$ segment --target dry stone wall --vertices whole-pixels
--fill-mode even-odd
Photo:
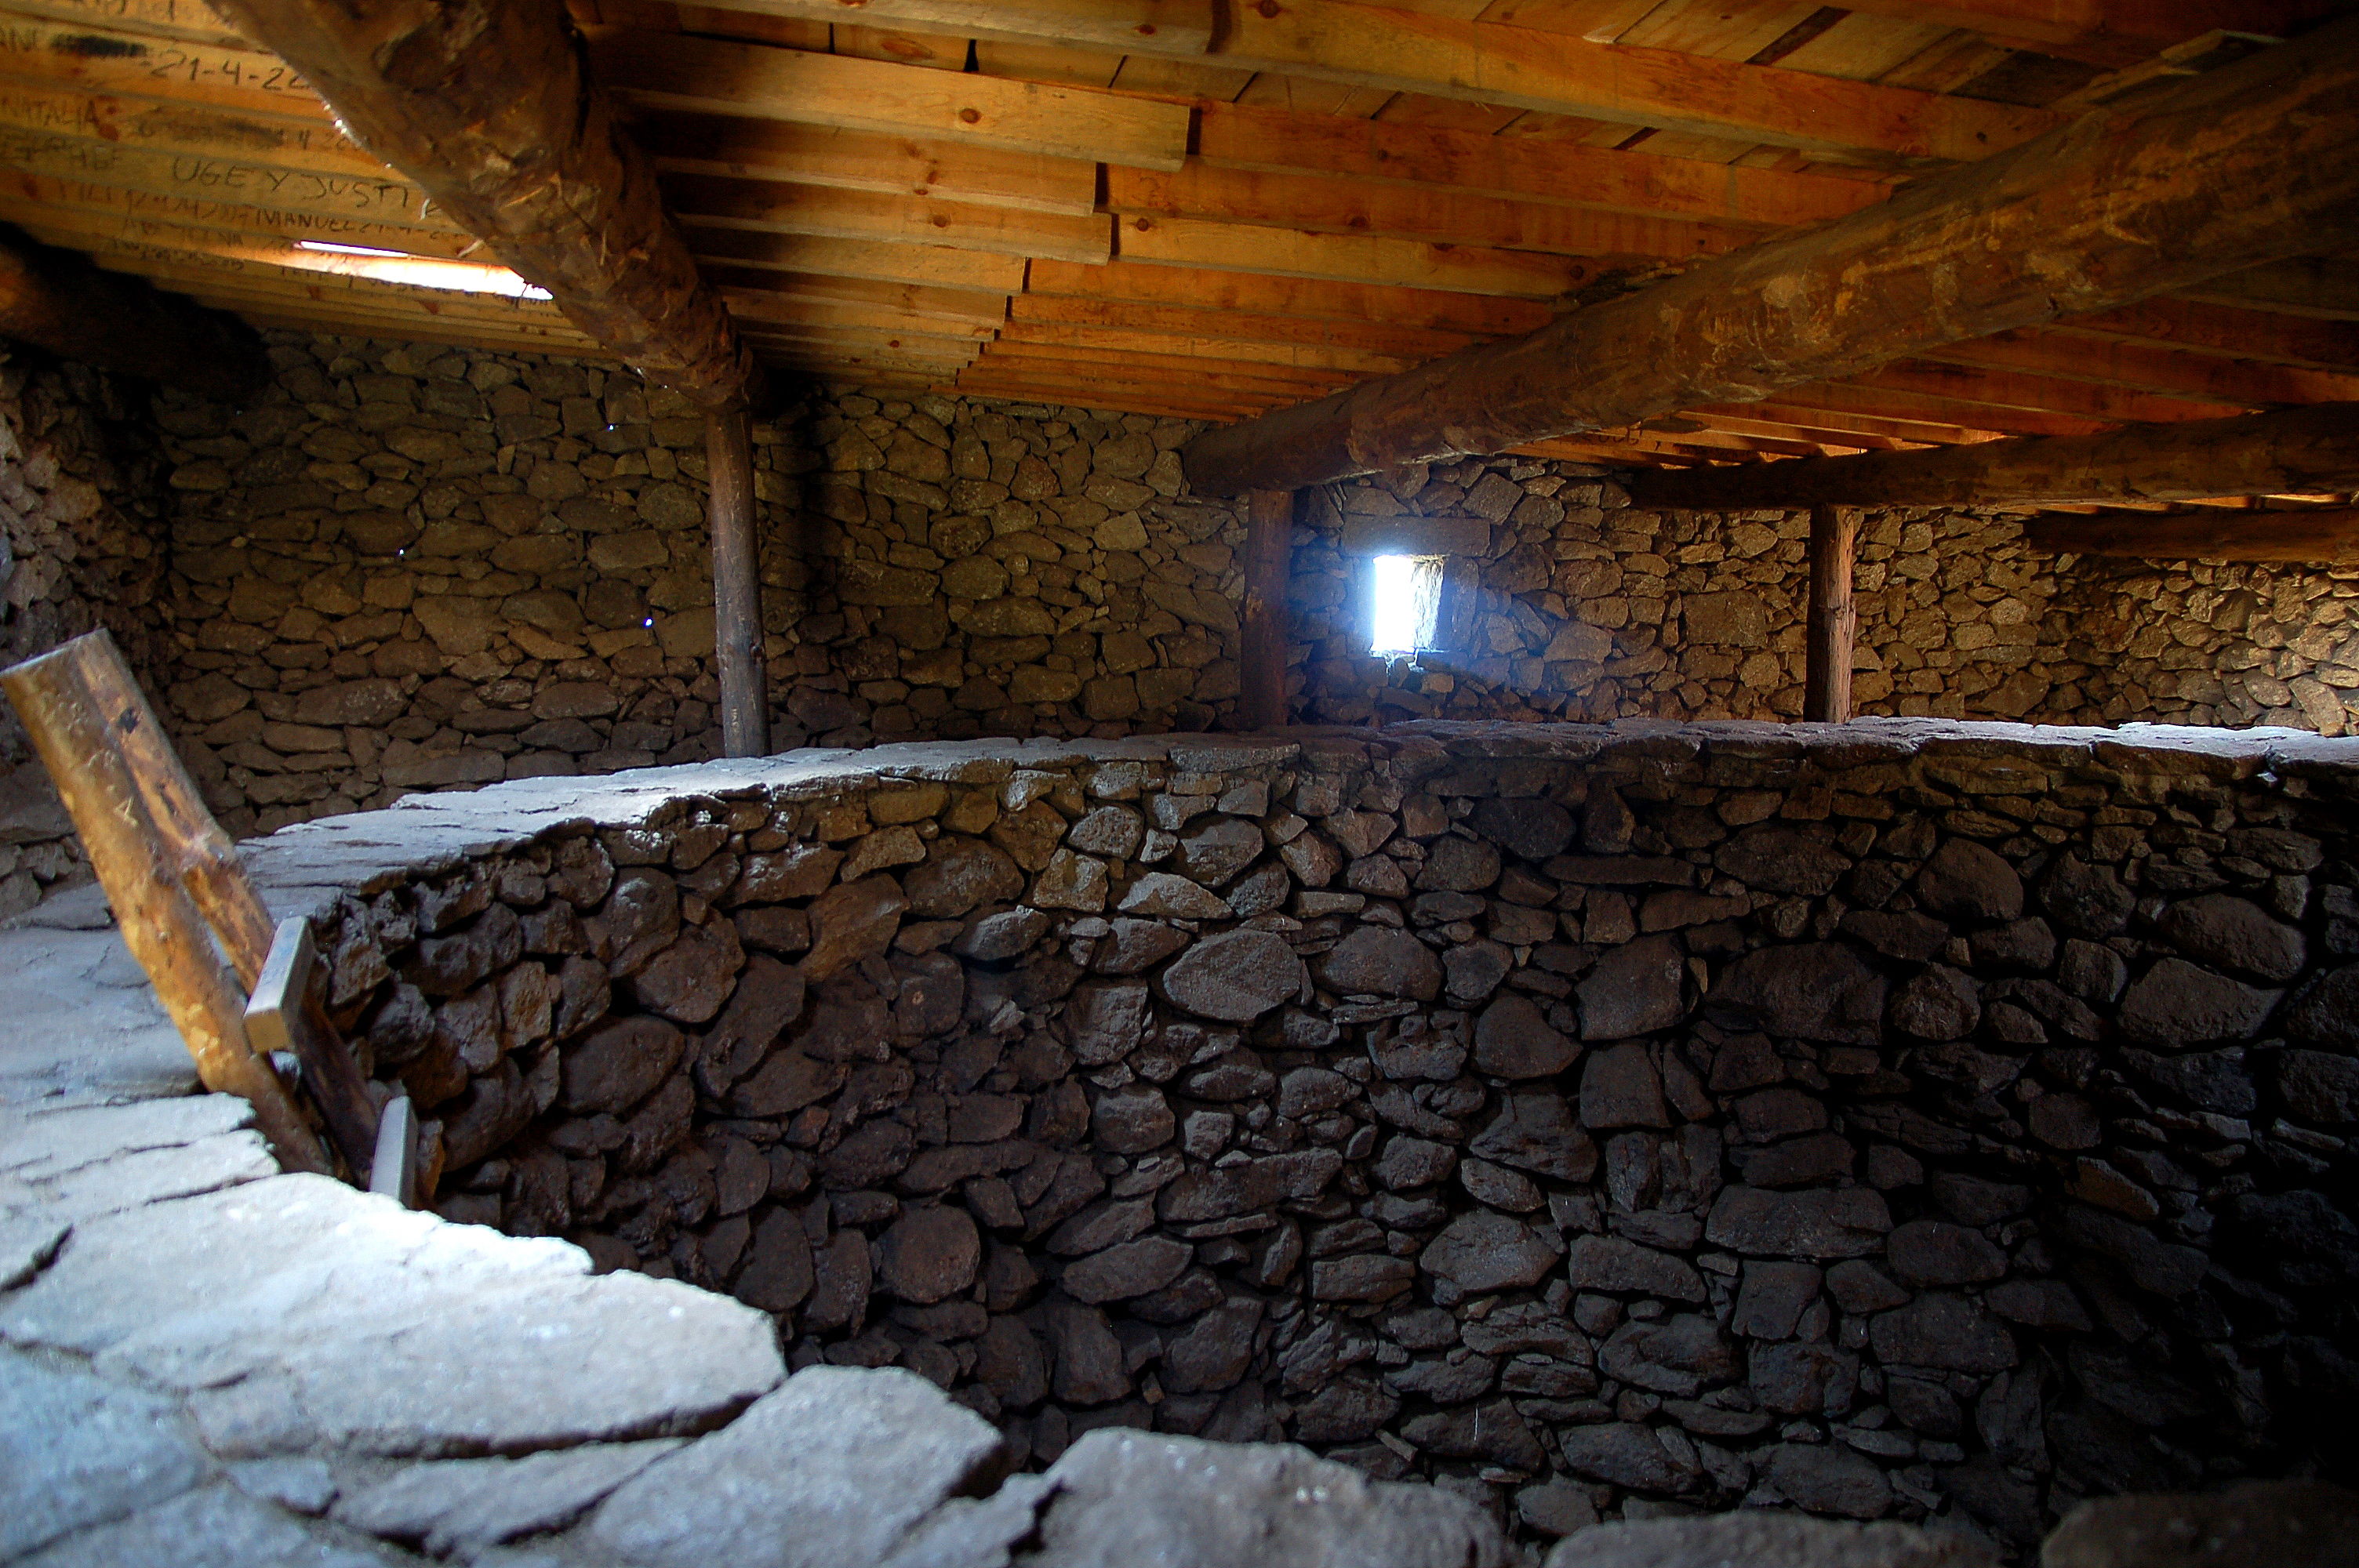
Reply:
[[[242,414],[168,395],[159,410],[177,497],[162,615],[175,651],[163,680],[188,750],[224,821],[244,833],[427,790],[699,759],[717,750],[701,426],[689,407],[595,364],[279,333],[277,385]],[[1240,520],[1233,507],[1184,494],[1174,451],[1195,427],[1133,415],[835,390],[756,430],[774,730],[778,746],[993,735],[1109,736],[1220,727],[1234,710]],[[1296,536],[1296,715],[1307,720],[1791,717],[1799,714],[1806,520],[1799,514],[1658,514],[1636,511],[1602,470],[1508,458],[1410,470],[1310,493]],[[1970,514],[1887,513],[1868,518],[1859,565],[1863,712],[2086,722],[2147,719],[2342,730],[2359,677],[2358,574],[2244,567],[2126,570],[2027,553],[2016,522]],[[1438,539],[1463,563],[1469,587],[1449,651],[1390,664],[1368,657],[1352,565],[1375,540],[1421,549]]]
[[[1435,717],[1603,720],[1636,715],[1684,719],[1797,719],[1801,714],[1808,513],[1658,514],[1634,509],[1609,471],[1509,457],[1417,467],[1313,492],[1297,534],[1295,609],[1309,654],[1302,683],[1309,716],[1342,723]],[[1865,514],[1858,549],[1855,703],[1861,714],[2115,723],[2126,721],[2287,726],[2341,735],[2359,721],[2359,569],[2120,562],[2028,551],[2017,519],[1998,514],[1894,509]],[[1454,552],[1467,573],[1443,630],[1444,650],[1415,661],[1369,658],[1357,562],[1376,547]]]
[[[160,451],[147,419],[145,394],[95,371],[47,359],[35,351],[0,343],[0,667],[31,656],[98,626],[109,627],[136,669],[151,676],[161,668],[164,642],[157,601],[165,570]],[[87,865],[13,711],[0,702],[0,920],[21,912]]]
[[[525,787],[518,810],[560,825],[357,889],[322,926],[335,1011],[427,1114],[444,1215],[581,1242],[603,1265],[694,1281],[775,1314],[792,1365],[904,1366],[995,1422],[1037,1465],[1098,1426],[1303,1443],[1382,1478],[1430,1477],[1538,1538],[1604,1518],[1781,1504],[1835,1518],[1931,1519],[2021,1549],[2082,1496],[2354,1465],[2342,1409],[2359,1393],[2351,1138],[2359,1128],[2359,742],[1868,722],[1834,735],[1751,726],[1429,726],[1256,738],[917,747],[814,759],[634,775],[577,821],[557,780]],[[402,810],[351,827],[399,843]]]
[[[238,832],[386,802],[407,791],[701,759],[718,749],[702,422],[686,403],[597,365],[277,333],[276,385],[245,412],[169,396],[159,411],[180,500],[173,523],[170,613],[180,635],[169,697],[217,810]],[[841,393],[756,429],[774,743],[1205,729],[1234,699],[1234,512],[1181,500],[1175,449],[1193,427],[1171,420]]]

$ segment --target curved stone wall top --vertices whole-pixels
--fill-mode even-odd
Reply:
[[[497,1563],[1321,1562],[1490,1564],[1593,1520],[1744,1505],[1942,1524],[1948,1537],[1879,1536],[1887,1562],[2027,1545],[2081,1495],[2344,1460],[2325,1413],[2358,1392],[2334,1346],[2359,1232],[2342,1203],[2359,1111],[2359,878],[2352,846],[2359,744],[2299,734],[1865,721],[1846,727],[1451,725],[1083,742],[928,744],[508,784],[290,828],[247,848],[273,905],[325,917],[342,1008],[447,1129],[444,1214],[581,1241],[501,1238],[271,1169],[235,1104],[169,1094],[154,1020],[93,1038],[137,981],[71,903],[0,938],[0,1400],[37,1439],[0,1472],[0,1562],[133,1563],[219,1540],[228,1561],[396,1561],[404,1551]],[[926,921],[864,925],[853,973],[814,961],[821,885],[929,870],[929,844],[984,842],[962,799],[1021,816],[1023,871]],[[656,985],[626,888],[677,884],[666,940],[701,925],[719,952]],[[1287,984],[1239,1000],[1259,971],[1201,959],[1236,932],[1265,946]],[[809,887],[752,863],[830,841],[849,850]],[[840,980],[874,1039],[802,1008]],[[1309,1443],[1215,1448],[1191,1435]]]

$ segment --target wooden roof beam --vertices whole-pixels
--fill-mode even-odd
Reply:
[[[650,379],[716,411],[748,401],[761,373],[662,208],[653,172],[591,83],[580,41],[558,0],[507,0],[493,5],[440,5],[432,0],[218,0],[226,19],[292,64],[335,112],[355,140],[423,186],[442,213],[484,241],[515,272],[549,291],[569,319]]]
[[[1854,374],[1931,348],[2116,306],[2288,256],[2359,242],[2359,115],[2349,107],[2359,81],[2359,16],[2199,78],[2147,102],[2143,113],[2100,110],[2011,151],[1923,181],[1884,203],[1812,231],[1700,264],[1675,279],[1577,311],[1518,340],[1463,351],[1416,370],[1198,438],[1181,454],[1190,483],[1205,493],[1292,488],[1417,460],[1489,453],[1550,437],[1623,427],[1691,405],[1756,401],[1795,384]]]
[[[2169,560],[2255,561],[2348,566],[2359,563],[2359,508],[2332,508],[2306,511],[2229,511],[2085,517],[2040,517],[2026,522],[2027,543],[2034,549],[2059,553]]]
[[[43,246],[0,228],[0,334],[83,363],[142,377],[224,401],[238,402],[267,383],[269,368],[257,336],[236,319],[100,267],[73,253]]]
[[[2021,503],[2183,502],[2220,496],[2359,490],[2359,403],[2335,403],[2229,419],[2125,427],[2098,435],[2021,438],[1924,451],[1887,453],[1639,476],[1630,485],[1634,503],[1649,507],[1717,510],[1823,504],[1934,506]]]

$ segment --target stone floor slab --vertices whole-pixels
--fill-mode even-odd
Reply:
[[[191,1491],[119,1522],[84,1530],[21,1563],[21,1568],[389,1568],[390,1564],[420,1563],[419,1558],[302,1522],[223,1483]]]
[[[422,1542],[434,1555],[470,1552],[529,1533],[563,1527],[649,1464],[681,1445],[676,1439],[621,1444],[600,1444],[511,1459],[457,1460],[414,1465],[344,1498],[335,1509],[336,1519],[373,1534],[405,1542]]]
[[[592,1543],[647,1568],[830,1568],[879,1563],[909,1528],[947,1498],[992,1475],[1004,1460],[999,1433],[922,1379],[906,1370],[816,1367],[802,1370],[723,1430],[649,1467],[603,1503],[588,1530]]]
[[[106,1523],[184,1491],[202,1479],[210,1466],[203,1454],[183,1435],[177,1408],[164,1400],[76,1369],[50,1366],[21,1352],[0,1351],[0,1562],[11,1561],[79,1529]]]

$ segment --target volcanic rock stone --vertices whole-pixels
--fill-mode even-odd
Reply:
[[[1889,1510],[1894,1492],[1883,1471],[1871,1461],[1843,1445],[1829,1444],[1782,1444],[1771,1449],[1765,1472],[1769,1484],[1799,1506],[1810,1512],[1872,1520]]]
[[[1517,1555],[1474,1505],[1442,1489],[1374,1482],[1349,1465],[1316,1458],[1298,1447],[1271,1444],[1233,1445],[1110,1428],[1087,1433],[1051,1467],[1046,1478],[1056,1497],[1039,1523],[1039,1568],[1078,1568],[1135,1560],[1144,1541],[1171,1563],[1285,1563],[1318,1568],[1376,1563],[1401,1568],[1510,1568]]]
[[[1321,985],[1338,993],[1407,998],[1430,1001],[1440,993],[1443,977],[1441,961],[1432,950],[1408,933],[1363,925],[1319,959],[1316,971]]]
[[[2275,919],[2248,900],[2226,894],[2208,894],[2173,904],[2157,924],[2157,934],[2192,960],[2263,981],[2281,984],[2299,974],[2307,957],[2307,943],[2299,929]]]
[[[2359,1052],[2359,965],[2351,965],[2331,971],[2300,989],[2284,1019],[2287,1032],[2296,1039],[2348,1052]]]
[[[592,1541],[631,1562],[655,1568],[705,1568],[718,1561],[750,1568],[832,1568],[841,1563],[882,1562],[903,1532],[948,1498],[994,1481],[1006,1464],[999,1434],[973,1413],[953,1404],[926,1379],[901,1369],[815,1367],[803,1370],[722,1430],[643,1470],[600,1506],[589,1529]]]
[[[1163,1093],[1150,1085],[1137,1084],[1100,1095],[1092,1108],[1092,1139],[1097,1148],[1114,1153],[1136,1153],[1157,1148],[1169,1141],[1176,1131],[1176,1119]]]
[[[1548,1468],[1547,1454],[1509,1400],[1501,1399],[1478,1406],[1471,1405],[1411,1418],[1403,1427],[1402,1435],[1419,1448],[1450,1458],[1484,1460],[1516,1470],[1538,1472]]]
[[[1954,838],[1946,840],[1920,870],[1913,885],[1919,902],[1934,914],[1953,920],[2011,921],[2022,915],[2025,895],[2020,877],[1999,855],[1972,839]]]
[[[910,914],[927,919],[963,916],[982,903],[1015,899],[1024,891],[1024,873],[1005,852],[982,839],[945,834],[931,844],[924,862],[903,875],[902,885]]]
[[[1886,984],[1850,946],[1838,943],[1809,943],[1767,947],[1749,952],[1729,968],[1704,1000],[1704,1012],[1723,1026],[1841,1044],[1874,1045],[1879,1043]]]
[[[2018,1353],[2007,1329],[1993,1320],[1971,1298],[1944,1292],[1930,1292],[1905,1306],[1876,1315],[1870,1323],[1870,1342],[1878,1359],[1887,1364],[1973,1373],[1992,1373],[2016,1366]]]
[[[1886,1256],[1893,1270],[1903,1280],[1919,1286],[1950,1286],[1987,1282],[2003,1278],[2008,1270],[2006,1255],[1980,1231],[1938,1220],[1918,1220],[1897,1227],[1886,1238]]]
[[[1223,885],[1243,871],[1260,853],[1265,844],[1260,829],[1251,822],[1227,816],[1180,836],[1174,854],[1181,874],[1210,888]]]
[[[2039,888],[2042,905],[2060,925],[2073,935],[2093,939],[2116,935],[2125,929],[2136,900],[2110,866],[2093,865],[2071,853],[2060,856]]]
[[[1370,1170],[1378,1185],[1390,1192],[1432,1185],[1448,1178],[1458,1158],[1457,1152],[1448,1145],[1397,1133],[1387,1140],[1381,1153]]]
[[[1491,887],[1498,879],[1501,860],[1496,849],[1477,839],[1451,834],[1437,838],[1429,849],[1427,860],[1415,880],[1419,890],[1476,892]]]
[[[1823,1276],[1821,1271],[1813,1265],[1755,1260],[1746,1263],[1731,1325],[1731,1331],[1744,1337],[1776,1340],[1791,1336],[1803,1312],[1818,1298]]]
[[[1973,1032],[1982,1018],[1982,987],[1973,976],[1945,965],[1934,964],[1910,979],[1893,995],[1889,1018],[1894,1027],[1919,1039],[1940,1042],[1962,1039]]]
[[[560,1105],[576,1114],[623,1113],[645,1099],[678,1067],[688,1044],[680,1031],[659,1019],[640,1015],[607,1020],[567,1050],[561,1057]]]
[[[1572,840],[1574,826],[1571,812],[1555,802],[1537,797],[1489,797],[1477,802],[1469,820],[1476,833],[1522,860],[1537,864],[1563,852]]]
[[[1302,961],[1281,937],[1269,932],[1238,929],[1202,939],[1172,963],[1158,981],[1164,995],[1175,1005],[1203,1018],[1245,1023],[1299,996],[1309,977]]]
[[[1628,1292],[1673,1300],[1700,1303],[1707,1298],[1702,1278],[1688,1262],[1673,1254],[1642,1247],[1622,1238],[1585,1235],[1574,1239],[1568,1258],[1569,1278],[1575,1290]]]
[[[908,903],[898,883],[888,876],[880,874],[837,885],[818,897],[810,907],[813,943],[801,966],[808,981],[821,981],[866,957],[883,955],[892,939]]]
[[[1152,871],[1140,875],[1124,893],[1116,906],[1125,914],[1187,920],[1208,920],[1227,918],[1232,913],[1231,906],[1218,896],[1190,880],[1169,872]]]
[[[1659,1495],[1682,1490],[1700,1475],[1698,1467],[1674,1460],[1650,1428],[1635,1422],[1612,1422],[1568,1427],[1559,1433],[1559,1446],[1568,1467],[1579,1474],[1614,1485]]]
[[[1473,1060],[1477,1070],[1492,1076],[1516,1080],[1552,1076],[1571,1065],[1582,1048],[1550,1025],[1537,1004],[1526,995],[1512,992],[1498,999],[1484,1011],[1475,1027]]]
[[[1705,1385],[1735,1377],[1740,1366],[1734,1347],[1724,1338],[1712,1317],[1701,1314],[1683,1314],[1651,1322],[1627,1322],[1611,1336],[1598,1352],[1598,1367],[1601,1374],[1662,1394],[1690,1398]]]
[[[2337,1126],[2359,1120],[2359,1060],[2321,1052],[2296,1048],[2280,1051],[2277,1056],[2277,1087],[2289,1113],[2300,1120],[2321,1126]]]
[[[1685,1016],[1684,988],[1687,963],[1677,941],[1667,935],[1642,937],[1611,950],[1576,989],[1580,1002],[1582,1037],[1586,1040],[1615,1040],[1672,1027]]]
[[[2257,1033],[2284,993],[2247,985],[2176,957],[2164,957],[2132,984],[2123,997],[2117,1020],[2124,1033],[2133,1039],[2167,1047],[2180,1047],[2216,1041],[2249,1039]]]
[[[1082,1260],[1067,1268],[1059,1281],[1064,1290],[1079,1301],[1093,1303],[1135,1298],[1161,1289],[1175,1280],[1192,1260],[1192,1249],[1185,1243],[1164,1237],[1148,1237],[1117,1245]]]
[[[1559,1254],[1527,1226],[1506,1216],[1479,1210],[1458,1217],[1427,1246],[1418,1260],[1421,1271],[1447,1280],[1470,1294],[1533,1285],[1552,1269]]]
[[[1781,892],[1817,897],[1831,892],[1852,862],[1823,829],[1780,824],[1761,824],[1745,829],[1715,850],[1713,863],[1721,871],[1749,886]]]
[[[1467,1147],[1469,1152],[1504,1165],[1565,1181],[1585,1181],[1594,1172],[1597,1162],[1596,1147],[1576,1122],[1565,1097],[1543,1090],[1504,1095],[1499,1109]]]
[[[1700,1518],[1605,1524],[1574,1533],[1549,1553],[1544,1568],[1717,1568],[1718,1564],[1743,1563],[1752,1568],[1995,1568],[1996,1558],[1962,1532],[1929,1530],[1897,1523],[1850,1524],[1810,1519],[1789,1513],[1750,1509]],[[2127,1568],[2127,1564],[2108,1561],[2057,1565],[2053,1568]]]
[[[1871,1255],[1880,1249],[1893,1222],[1882,1195],[1867,1188],[1843,1188],[1788,1193],[1732,1185],[1723,1190],[1714,1203],[1705,1227],[1705,1238],[1714,1244],[1755,1256],[1794,1257],[1819,1260]]]
[[[1669,1110],[1664,1098],[1662,1080],[1646,1044],[1634,1041],[1591,1053],[1582,1068],[1580,1091],[1580,1113],[1582,1125],[1593,1131],[1634,1127],[1665,1128],[1670,1125]]]
[[[972,1217],[962,1209],[936,1204],[908,1206],[882,1237],[876,1253],[876,1281],[890,1295],[920,1304],[939,1302],[973,1283],[981,1258],[981,1238]]]
[[[2250,1481],[2213,1494],[2109,1497],[2082,1503],[2055,1528],[2040,1549],[2044,1568],[2279,1568],[2296,1563],[2343,1568],[2354,1559],[2354,1541],[2359,1541],[2359,1493],[2319,1480]]]

